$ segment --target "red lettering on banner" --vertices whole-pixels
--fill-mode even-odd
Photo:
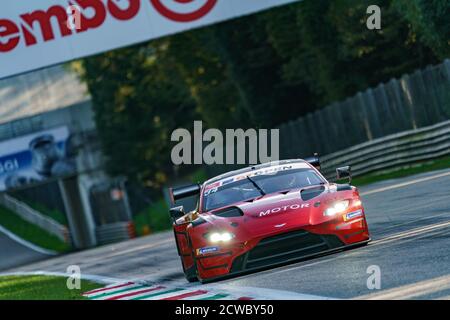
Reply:
[[[81,29],[78,29],[77,32],[83,32],[89,29],[94,29],[101,26],[105,22],[107,15],[106,8],[101,0],[77,0],[76,2],[79,7],[83,10],[90,10],[94,11],[93,17],[88,18],[81,12]]]
[[[41,26],[40,27],[44,41],[49,41],[54,39],[55,37],[51,22],[52,17],[56,17],[59,25],[60,31],[62,36],[67,36],[72,34],[72,32],[67,26],[68,16],[65,8],[60,6],[51,6],[47,11],[39,10],[29,13],[21,15],[22,20],[27,24],[30,29],[33,29],[34,24],[37,23]],[[26,26],[22,25],[22,29],[24,36],[26,45],[28,46],[36,44],[37,42],[36,38]]]
[[[138,13],[140,9],[140,0],[128,0],[129,4],[128,6],[129,7],[124,10],[119,7],[115,2],[117,2],[114,0],[108,0],[108,9],[112,16],[119,20],[129,20],[135,17]]]
[[[54,40],[56,36],[53,23],[57,22],[60,36],[65,37],[73,34],[68,23],[69,19],[69,15],[66,8],[60,5],[54,5],[45,10],[37,10],[20,15],[20,22],[15,22],[8,19],[0,19],[0,52],[8,52],[14,50],[18,45],[22,37],[26,46],[31,46],[36,45],[39,41],[37,35],[40,30],[42,38],[45,42]],[[98,28],[104,24],[109,13],[114,18],[120,21],[125,21],[130,20],[136,17],[141,9],[141,0],[127,0],[127,6],[118,3],[124,0],[67,0],[68,7],[73,6],[78,7],[80,16],[80,26],[75,33],[79,33]],[[200,19],[211,11],[219,0],[207,0],[199,7],[191,12],[183,13],[173,11],[160,0],[146,0],[148,5],[152,4],[154,8],[158,12],[165,17],[176,22],[189,22]],[[195,2],[195,0],[172,0],[179,4],[189,4]]]
[[[13,50],[18,44],[20,40],[19,28],[12,21],[5,19],[0,19],[0,52],[7,52]],[[6,38],[5,42],[2,41],[2,38]],[[17,36],[13,37],[11,37],[15,35]]]

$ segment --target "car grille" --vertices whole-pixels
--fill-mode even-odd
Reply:
[[[245,254],[236,258],[233,264],[231,272],[243,271],[281,263],[308,257],[331,249],[338,248],[344,245],[335,235],[318,235],[302,230],[281,234],[263,239],[251,250]]]

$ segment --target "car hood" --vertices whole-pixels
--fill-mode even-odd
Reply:
[[[211,212],[206,219],[210,225],[221,229],[230,225],[238,225],[240,229],[250,236],[255,237],[267,235],[285,230],[286,232],[290,230],[321,223],[327,219],[323,214],[323,210],[328,206],[326,205],[336,199],[334,187],[326,186],[321,186],[320,192],[317,191],[318,187],[313,188],[292,190],[288,192],[269,194],[251,201],[240,202],[233,206],[241,210],[243,215],[239,217],[221,217],[214,214],[217,212]],[[301,192],[306,192],[307,196],[302,197]],[[312,195],[307,191],[313,191]]]

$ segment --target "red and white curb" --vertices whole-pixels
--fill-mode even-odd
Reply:
[[[90,300],[329,300],[333,298],[298,293],[294,292],[261,288],[232,286],[225,284],[209,284],[205,285],[193,284],[189,284],[184,282],[168,281],[159,282],[146,279],[130,280],[126,280],[102,276],[82,274],[82,279],[104,284],[105,287],[89,291],[81,294]],[[71,274],[56,272],[36,271],[34,272],[26,272],[0,273],[0,276],[15,275],[19,276],[34,275],[40,275],[70,277]]]
[[[91,300],[252,300],[257,297],[245,296],[221,290],[213,290],[205,289],[201,286],[189,287],[165,285],[148,285],[135,282],[124,282],[120,283],[115,283],[100,289],[93,290],[85,293],[82,295]]]
[[[330,300],[331,298],[279,290],[261,288],[245,287],[237,287],[225,285],[219,285],[215,284],[205,285],[192,284],[169,282],[151,284],[139,281],[124,281],[111,284],[103,288],[90,291],[82,294],[90,300],[325,300]]]

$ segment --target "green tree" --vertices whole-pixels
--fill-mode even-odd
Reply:
[[[170,160],[171,132],[180,127],[191,129],[195,119],[203,120],[206,127],[227,128],[274,127],[314,111],[332,102],[344,99],[360,91],[430,64],[437,63],[448,54],[449,26],[449,0],[378,0],[382,10],[382,30],[367,30],[367,7],[373,3],[368,0],[305,0],[257,14],[95,56],[83,60],[83,76],[93,97],[99,134],[108,162],[109,171],[113,174],[123,174],[151,186],[159,187],[175,172]]]
[[[397,8],[406,18],[411,24],[414,30],[418,35],[421,41],[431,47],[436,54],[442,59],[450,57],[450,0],[394,0],[395,4]]]
[[[272,12],[268,18],[268,26],[270,34],[270,40],[278,51],[287,60],[282,69],[284,80],[289,83],[306,84],[315,94],[316,107],[321,107],[334,101],[343,99],[369,87],[436,62],[435,56],[423,43],[416,41],[413,33],[406,21],[393,6],[390,0],[377,1],[382,9],[382,29],[374,31],[366,27],[367,14],[366,10],[372,1],[338,0],[333,1],[321,0],[314,1],[306,1],[290,10],[288,7]],[[283,26],[283,21],[292,21],[288,26]]]
[[[181,76],[176,68],[171,56],[167,54],[167,40],[139,46],[114,51],[90,58],[84,59],[84,77],[89,87],[93,100],[97,126],[104,152],[108,157],[108,169],[111,174],[122,174],[151,186],[159,186],[167,181],[167,175],[172,172],[169,144],[171,132],[180,126],[192,124],[194,116],[194,104]]]

